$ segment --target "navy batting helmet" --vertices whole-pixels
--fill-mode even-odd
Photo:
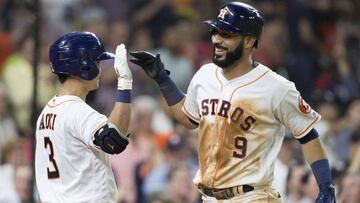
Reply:
[[[49,58],[51,67],[53,73],[58,74],[63,74],[77,76],[83,79],[87,80],[91,80],[95,78],[99,73],[99,69],[97,68],[96,61],[106,60],[114,58],[114,54],[106,52],[104,47],[102,43],[98,37],[94,33],[88,32],[71,32],[61,37],[52,44],[49,51]]]
[[[253,35],[259,40],[262,32],[264,22],[262,17],[256,9],[249,5],[244,3],[238,2],[231,2],[224,5],[220,10],[218,15],[216,19],[213,19],[205,21],[204,22],[216,28],[229,32],[235,33],[239,33]],[[256,42],[257,47],[258,42]]]

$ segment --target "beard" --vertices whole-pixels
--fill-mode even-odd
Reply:
[[[220,48],[228,50],[224,47],[222,47],[217,44],[216,43],[213,47],[213,57],[212,59],[213,63],[220,67],[220,68],[225,69],[229,67],[242,57],[243,53],[243,49],[244,41],[242,38],[238,46],[232,51],[227,51],[227,52],[224,59],[218,59],[218,58],[215,53],[215,48]]]

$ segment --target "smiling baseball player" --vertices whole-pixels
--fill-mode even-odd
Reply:
[[[159,57],[143,51],[129,53],[135,58],[130,60],[143,68],[147,75],[156,81],[165,99],[170,107],[170,111],[177,120],[190,129],[199,127],[199,144],[198,149],[199,169],[194,181],[202,195],[204,202],[282,202],[281,197],[271,185],[273,179],[274,163],[281,146],[284,136],[285,128],[289,129],[295,137],[301,144],[305,157],[310,164],[319,185],[320,191],[317,202],[332,203],[335,199],[329,165],[318,137],[317,131],[313,128],[315,123],[320,120],[320,115],[312,109],[301,97],[294,84],[274,72],[264,65],[254,62],[252,58],[252,50],[259,46],[260,38],[263,28],[263,19],[257,10],[249,5],[238,2],[231,2],[224,5],[220,10],[216,19],[204,21],[212,27],[213,63],[202,66],[192,79],[186,96],[180,91],[170,78]]]

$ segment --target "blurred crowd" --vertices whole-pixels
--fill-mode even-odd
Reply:
[[[125,43],[128,50],[145,50],[160,54],[165,65],[171,72],[171,77],[185,93],[192,76],[201,65],[211,61],[212,50],[209,31],[201,21],[216,17],[218,9],[226,0],[41,0],[40,62],[38,66],[37,109],[32,109],[34,44],[32,37],[35,19],[33,1],[11,0],[0,0],[0,203],[30,202],[31,198],[37,199],[36,187],[32,193],[33,179],[32,165],[34,136],[31,116],[33,111],[38,112],[56,92],[59,85],[57,79],[50,71],[48,60],[49,45],[59,36],[72,31],[90,31],[96,33],[106,45],[106,49],[113,52],[119,43]],[[322,120],[316,127],[328,155],[336,188],[338,203],[360,203],[360,26],[360,0],[245,0],[260,11],[265,19],[265,25],[259,49],[255,51],[254,58],[295,83],[305,100],[322,115]],[[134,76],[132,121],[130,127],[131,141],[127,149],[119,155],[110,157],[119,190],[118,203],[150,202],[155,203],[200,203],[199,193],[191,181],[197,169],[197,132],[187,130],[172,119],[162,108],[165,104],[154,82],[147,78],[139,67],[130,64]],[[308,165],[304,162],[299,143],[287,133],[276,163],[274,184],[286,203],[313,203],[318,193],[317,185]],[[115,100],[117,77],[113,70],[113,61],[101,62],[102,74],[99,89],[88,95],[87,103],[107,116]]]

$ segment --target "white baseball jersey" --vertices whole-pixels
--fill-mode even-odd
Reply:
[[[48,103],[38,118],[36,128],[36,156],[35,161],[36,181],[40,197],[43,203],[51,202],[82,203],[88,203],[92,202],[97,203],[111,203],[116,202],[117,189],[115,183],[108,156],[106,153],[98,149],[93,143],[93,137],[95,132],[107,123],[107,117],[99,113],[86,104],[83,100],[75,96],[63,96],[59,97],[55,96]]]
[[[301,97],[294,84],[269,69],[263,65],[259,64],[249,72],[232,80],[227,80],[222,73],[222,69],[213,64],[206,64],[194,76],[189,86],[186,99],[182,110],[188,117],[199,124],[199,143],[198,147],[199,165],[199,170],[194,179],[195,184],[200,183],[211,188],[225,188],[244,184],[261,185],[271,184],[273,177],[274,163],[281,146],[285,131],[285,127],[298,139],[306,135],[321,116],[309,107]]]

